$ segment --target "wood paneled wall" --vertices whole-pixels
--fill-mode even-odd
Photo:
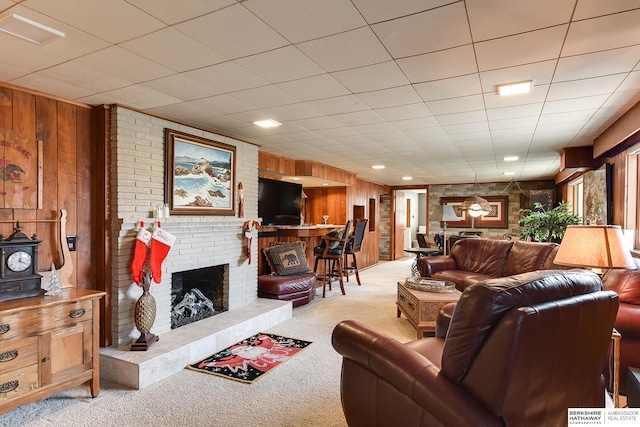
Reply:
[[[50,270],[52,262],[59,266],[63,263],[60,247],[58,223],[28,221],[58,219],[60,210],[65,209],[68,214],[66,229],[68,235],[75,235],[77,239],[77,250],[70,253],[74,267],[71,283],[80,288],[97,289],[93,267],[92,242],[102,240],[102,235],[95,235],[92,228],[91,205],[93,172],[103,167],[92,163],[91,124],[91,107],[3,85],[0,89],[0,128],[8,129],[43,141],[43,170],[42,209],[0,209],[0,220],[9,222],[0,222],[0,233],[6,236],[12,232],[13,220],[21,220],[25,234],[30,236],[35,233],[42,241],[39,251],[38,264],[39,271]]]

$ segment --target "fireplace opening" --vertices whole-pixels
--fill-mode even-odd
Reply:
[[[212,316],[228,310],[228,298],[227,294],[228,286],[224,286],[228,279],[228,264],[172,273],[171,284],[171,330]]]

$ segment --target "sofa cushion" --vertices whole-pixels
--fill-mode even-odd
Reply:
[[[469,271],[457,270],[444,270],[433,274],[431,277],[437,280],[444,280],[453,282],[458,290],[462,292],[467,287],[478,282],[493,278],[492,277],[482,274]]]
[[[634,260],[636,264],[637,270],[609,269],[603,276],[603,286],[604,290],[611,290],[616,292],[619,296],[621,303],[640,305],[640,269],[640,260]]]
[[[516,241],[509,252],[501,276],[508,276],[542,269],[551,251],[558,245],[555,243],[529,242]]]
[[[264,249],[265,256],[272,269],[272,273],[282,276],[309,272],[310,270],[307,264],[304,250],[302,242],[293,242],[275,246]]]
[[[469,286],[462,295],[455,309],[452,321],[448,331],[446,343],[443,352],[443,359],[442,373],[454,383],[460,384],[465,376],[472,361],[494,327],[513,308],[527,306],[593,292],[600,291],[602,284],[600,277],[589,271],[576,269],[567,271],[540,271],[488,280]]]
[[[455,259],[458,269],[473,272],[492,277],[500,277],[507,257],[507,255],[514,243],[512,241],[488,239],[461,239],[451,248],[451,256]]]

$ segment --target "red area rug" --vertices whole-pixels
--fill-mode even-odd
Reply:
[[[307,347],[311,342],[265,333],[258,333],[196,363],[186,366],[190,369],[247,383],[251,383]]]

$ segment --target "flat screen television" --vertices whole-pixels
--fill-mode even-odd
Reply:
[[[300,225],[301,219],[301,203],[302,185],[288,182],[263,178],[259,178],[258,187],[258,216],[262,218],[262,225]]]

